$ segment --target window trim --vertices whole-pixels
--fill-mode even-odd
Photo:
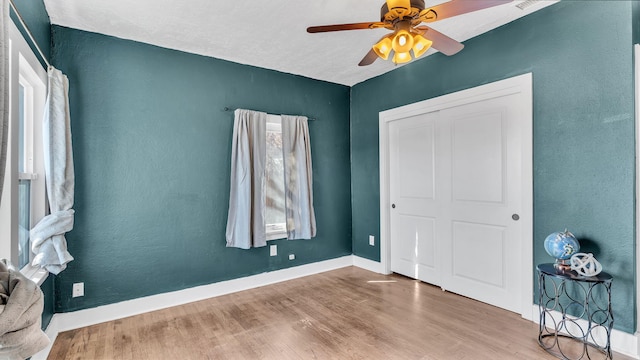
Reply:
[[[44,169],[44,156],[42,138],[42,121],[45,106],[47,86],[47,73],[12,20],[9,24],[9,52],[10,110],[8,146],[3,199],[0,209],[0,239],[10,239],[0,242],[0,252],[14,264],[18,264],[18,187],[19,179],[27,179],[31,180],[30,226],[32,227],[44,217],[47,210]],[[25,158],[30,158],[26,161],[25,172],[18,172],[19,154],[18,142],[19,132],[19,111],[19,101],[18,92],[20,83],[27,84],[31,97],[24,106],[31,105],[24,115],[29,117],[29,122],[32,130],[31,135],[26,144]],[[40,285],[48,275],[47,271],[28,264],[21,269],[22,273]]]

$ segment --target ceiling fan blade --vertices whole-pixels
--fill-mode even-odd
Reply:
[[[373,49],[371,49],[358,64],[360,66],[366,66],[372,64],[378,57],[378,56]]]
[[[501,5],[512,2],[514,0],[451,0],[441,4],[421,11],[420,18],[423,22],[435,22],[433,21],[441,20],[463,14]]]
[[[338,24],[334,25],[314,26],[308,27],[307,30],[308,33],[314,33],[327,32],[348,30],[369,29],[377,28],[386,26],[381,22],[364,22],[362,23]]]
[[[463,44],[427,26],[422,25],[413,29],[422,33],[422,36],[433,42],[431,47],[439,51],[448,56],[453,55],[460,51],[464,48]]]

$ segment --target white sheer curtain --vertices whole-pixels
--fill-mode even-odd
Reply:
[[[11,21],[9,17],[9,0],[0,0],[0,201],[2,200],[3,186],[6,167],[6,162],[8,135],[9,109],[9,55],[9,21]]]
[[[308,122],[306,117],[282,115],[282,133],[285,176],[285,196],[287,239],[310,239],[316,235],[316,225],[313,204],[312,169],[311,155]]]
[[[232,147],[230,194],[228,217],[226,233],[227,247],[235,247],[245,249],[256,247],[266,246],[265,213],[265,191],[266,137],[266,113],[240,109],[236,109],[235,114]]]
[[[66,264],[73,259],[67,250],[67,243],[64,235],[73,228],[74,218],[74,172],[72,152],[68,90],[69,86],[67,77],[59,70],[49,66],[48,75],[48,93],[45,108],[43,124],[43,136],[45,179],[50,211],[50,215],[45,216],[30,232],[32,251],[36,254],[32,265],[44,268],[56,275],[66,268]]]

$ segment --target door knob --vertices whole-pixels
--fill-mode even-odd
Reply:
[[[392,208],[394,208],[395,210],[396,206],[395,204],[394,204],[392,204]]]
[[[514,214],[513,213],[512,218],[514,221],[518,221],[520,217],[519,216],[518,214]]]

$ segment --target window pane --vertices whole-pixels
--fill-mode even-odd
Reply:
[[[26,172],[25,159],[25,124],[24,103],[25,89],[21,83],[19,86],[19,134],[19,155],[18,172]]]
[[[30,194],[31,180],[19,180],[18,202],[19,200],[18,209],[18,218],[19,226],[18,224],[19,250],[19,261],[18,268],[20,269],[29,263],[30,259],[30,246],[29,241],[30,219]]]
[[[267,146],[266,149],[267,153],[266,172],[266,207],[265,220],[267,225],[280,224],[284,225],[285,221],[285,202],[284,179],[284,169],[282,149],[282,139],[280,130],[278,129],[274,131],[267,130],[266,139]]]

